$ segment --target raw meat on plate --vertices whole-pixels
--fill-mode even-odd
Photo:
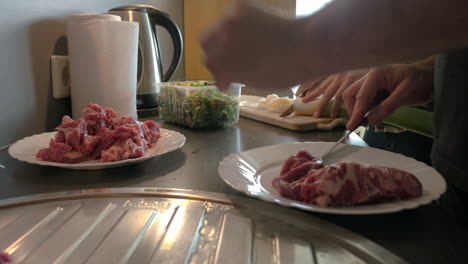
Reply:
[[[273,185],[279,192],[281,196],[300,201],[317,205],[322,207],[326,207],[330,205],[341,206],[345,206],[396,199],[408,199],[420,196],[422,192],[422,186],[418,179],[410,173],[395,168],[391,168],[380,166],[367,166],[355,163],[345,162],[324,166],[321,160],[304,151],[300,151],[295,155],[290,157],[284,164],[281,171],[280,176],[273,180]]]
[[[0,264],[2,264],[11,263],[12,261],[11,257],[6,253],[0,253]]]
[[[109,162],[141,157],[144,155],[145,150],[153,146],[160,136],[159,124],[153,121],[139,122],[130,117],[123,117],[116,121],[113,119],[118,115],[114,110],[95,104],[89,104],[87,108],[83,110],[84,118],[74,120],[67,116],[62,117],[62,124],[56,128],[57,132],[54,139],[50,139],[49,148],[41,149],[35,157],[48,161],[64,163],[76,163],[91,160],[99,159],[104,162]]]

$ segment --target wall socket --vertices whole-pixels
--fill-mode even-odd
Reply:
[[[51,58],[51,70],[52,76],[53,98],[56,99],[60,99],[70,97],[70,82],[69,63],[68,56],[64,56],[52,55]]]

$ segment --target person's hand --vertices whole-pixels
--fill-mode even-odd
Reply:
[[[433,60],[428,60],[422,63],[405,65],[392,65],[374,68],[369,71],[366,76],[352,85],[344,92],[343,97],[350,119],[347,126],[348,130],[354,130],[368,111],[371,111],[368,116],[369,125],[375,125],[380,123],[388,116],[398,108],[405,105],[413,106],[427,102],[431,97],[433,93]]]
[[[344,92],[350,85],[364,77],[367,71],[355,71],[353,72],[348,72],[336,74],[303,83],[296,92],[296,97],[305,92],[306,93],[302,100],[304,103],[309,102],[315,99],[319,96],[322,95],[321,99],[314,114],[314,117],[319,118],[327,107],[330,101],[334,98],[330,113],[330,118],[336,118],[343,103],[343,99],[342,96]]]
[[[215,78],[218,87],[223,89],[231,82],[238,82],[251,85],[257,88],[286,88],[298,84],[299,80],[295,77],[299,73],[298,59],[305,55],[299,52],[297,47],[304,45],[302,40],[303,36],[300,32],[301,28],[298,24],[302,20],[290,20],[268,13],[257,7],[251,5],[245,0],[239,2],[232,13],[220,24],[203,38],[201,46],[206,56],[205,65]]]

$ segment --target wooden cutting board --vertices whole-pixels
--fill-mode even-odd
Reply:
[[[296,116],[293,114],[287,117],[279,117],[280,113],[274,113],[251,106],[258,101],[256,98],[260,99],[260,97],[254,96],[242,96],[241,99],[240,116],[251,119],[270,124],[276,126],[295,131],[329,130],[337,128],[344,128],[346,124],[347,120],[342,118],[335,119],[327,118],[315,118],[311,116]]]

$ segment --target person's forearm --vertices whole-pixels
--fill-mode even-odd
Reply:
[[[311,75],[318,76],[351,69],[366,68],[371,66],[392,63],[404,62],[417,59],[445,51],[468,46],[468,0],[448,0],[444,1],[428,0],[336,0],[316,14],[304,19],[304,29],[307,37],[303,38],[305,56],[302,64],[308,73],[304,72],[304,79]]]
[[[415,67],[428,68],[434,68],[435,60],[435,56],[431,56],[423,60],[416,62],[412,63]]]

